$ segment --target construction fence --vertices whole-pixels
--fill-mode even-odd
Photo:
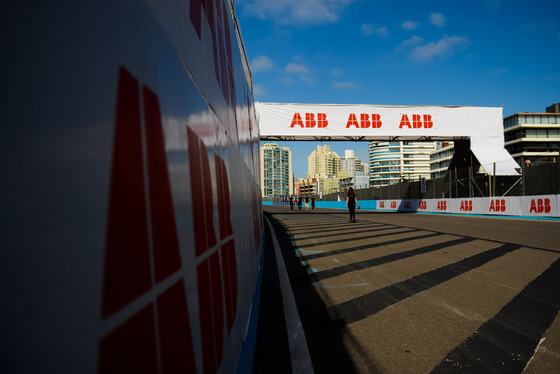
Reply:
[[[403,182],[381,187],[371,187],[355,191],[359,200],[422,199],[463,198],[509,196],[526,196],[560,194],[560,163],[546,163],[537,165],[525,166],[520,169],[520,176],[493,176],[482,174],[473,175],[472,171],[467,168],[460,170],[449,170],[446,176],[442,178],[425,180],[425,193],[422,190],[420,181]],[[318,200],[329,201],[346,200],[346,191],[324,195]]]

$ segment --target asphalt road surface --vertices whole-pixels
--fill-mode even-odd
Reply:
[[[265,260],[254,373],[267,373],[556,373],[560,372],[560,221],[528,220],[503,218],[357,211],[357,223],[350,223],[346,210],[320,209],[313,212],[291,210],[285,206],[265,206]]]

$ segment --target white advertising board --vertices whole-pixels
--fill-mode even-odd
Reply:
[[[402,200],[381,200],[377,201],[377,209],[390,211],[446,213],[515,216],[556,217],[560,217],[560,211],[558,195],[541,195],[539,196],[495,197],[447,199],[428,199],[422,200],[418,199]]]
[[[501,107],[443,106],[403,106],[369,105],[265,103],[257,102],[255,107],[259,120],[261,140],[361,140],[365,141],[380,140],[452,140],[460,138],[470,138],[472,150],[488,174],[505,175],[517,175],[518,165],[504,148],[503,123],[503,112]]]

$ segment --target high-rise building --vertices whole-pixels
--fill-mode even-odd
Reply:
[[[435,149],[435,142],[394,141],[386,142],[375,141],[369,143],[370,175],[370,185],[375,186],[380,186],[392,184],[407,180],[410,181],[417,180],[421,177],[430,178],[430,152]]]
[[[441,178],[444,177],[450,164],[454,154],[454,142],[436,142],[436,148],[430,154],[430,175],[431,179]]]
[[[520,166],[542,163],[558,162],[560,147],[560,104],[555,104],[546,108],[546,113],[518,113],[504,118],[504,125],[505,147]]]
[[[330,145],[322,146],[317,146],[317,150],[314,150],[308,157],[308,169],[307,178],[323,178],[336,175],[336,172],[340,170],[340,158],[336,152],[330,150]]]
[[[345,157],[340,159],[340,171],[349,171],[349,176],[351,177],[355,175],[355,173],[364,172],[361,160],[354,156],[354,150],[345,150]]]
[[[293,194],[293,183],[292,160],[291,151],[286,147],[281,147],[275,143],[266,143],[260,147],[260,156],[262,191],[263,197],[269,197],[284,196]]]

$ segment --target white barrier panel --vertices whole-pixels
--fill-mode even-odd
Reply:
[[[560,200],[557,195],[542,195],[544,196],[495,197],[451,199],[428,199],[422,200],[418,199],[400,200],[379,200],[377,204],[377,209],[380,210],[404,212],[422,212],[489,215],[551,217],[560,217]]]
[[[9,97],[2,109],[3,133],[0,142],[3,159],[2,173],[0,218],[3,255],[0,264],[2,372],[55,373],[235,373],[248,341],[247,336],[262,252],[263,223],[259,174],[259,132],[252,99],[252,83],[231,0],[124,1],[78,1],[28,4],[13,1],[5,11],[2,23],[9,43],[3,44],[2,91]]]
[[[560,214],[560,208],[558,204],[559,200],[557,195],[543,195],[539,196],[531,196],[521,197],[521,214],[529,216],[545,216],[558,217]]]

